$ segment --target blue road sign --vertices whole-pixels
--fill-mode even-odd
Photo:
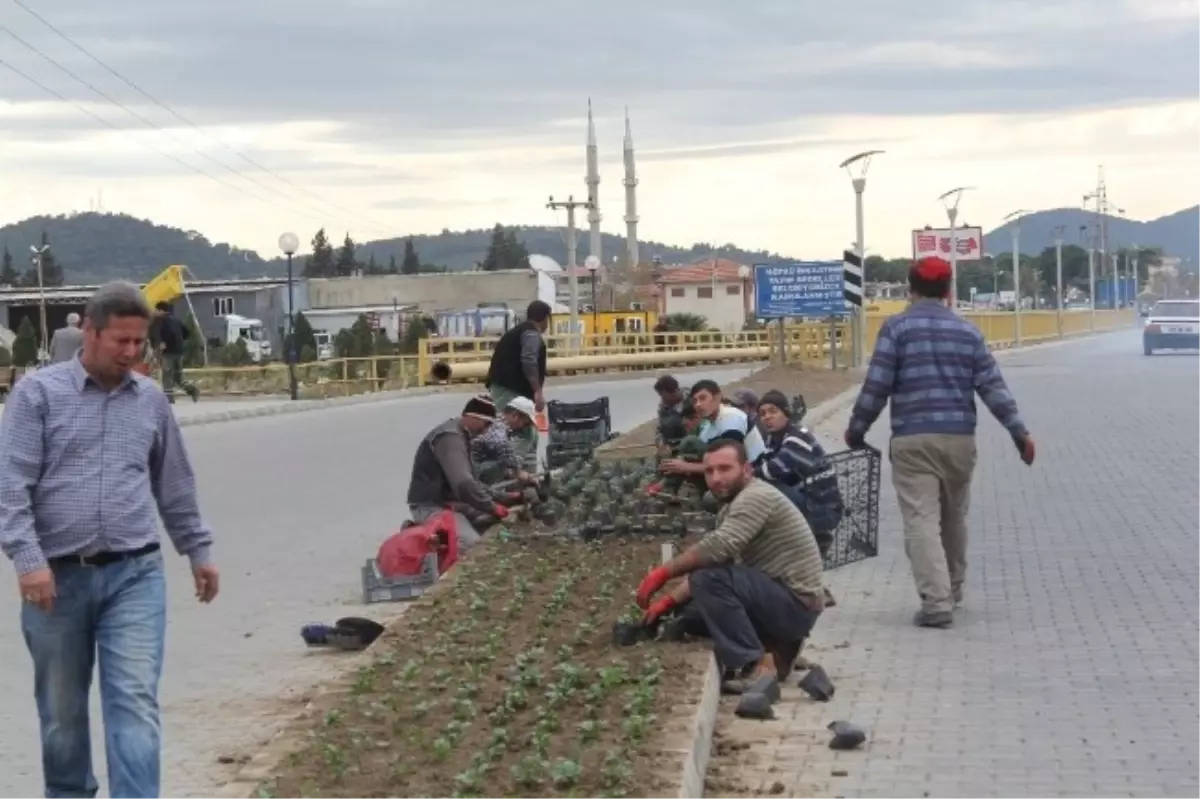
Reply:
[[[844,290],[844,264],[840,261],[801,261],[773,264],[756,264],[754,268],[755,290],[755,313],[757,318],[764,319],[807,316],[814,317],[840,316],[848,313]]]

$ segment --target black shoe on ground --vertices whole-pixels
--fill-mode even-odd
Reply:
[[[944,629],[953,626],[953,615],[952,611],[931,611],[923,609],[917,611],[913,618],[913,622],[916,626],[928,628]]]

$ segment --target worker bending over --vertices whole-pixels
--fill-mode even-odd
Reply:
[[[480,481],[489,486],[508,480],[514,479],[523,484],[537,483],[537,474],[526,470],[526,460],[516,452],[513,446],[513,439],[525,435],[525,430],[533,427],[535,410],[532,400],[519,396],[510,400],[507,407],[501,411],[495,421],[482,433],[471,440],[471,455],[475,473]]]

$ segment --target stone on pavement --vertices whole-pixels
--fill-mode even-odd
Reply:
[[[712,795],[873,796],[1197,796],[1198,546],[1198,361],[1194,352],[1144,358],[1136,333],[1122,333],[1013,353],[1000,362],[1039,448],[1034,468],[1023,466],[1010,439],[980,404],[979,461],[973,488],[966,601],[949,630],[916,629],[910,619],[918,603],[902,541],[902,531],[885,458],[881,506],[880,556],[831,573],[828,580],[840,603],[819,621],[805,655],[826,667],[838,689],[831,703],[815,703],[790,681],[772,722],[736,720],[728,703],[722,705],[709,788]],[[826,725],[839,718],[863,727],[868,741],[855,751],[832,751]],[[826,444],[840,443],[845,414],[818,430]],[[886,415],[868,438],[884,448],[889,436]]]

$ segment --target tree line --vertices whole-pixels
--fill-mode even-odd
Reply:
[[[23,272],[16,268],[14,257],[7,246],[5,246],[0,261],[0,285],[16,287],[35,287],[39,286],[37,263],[37,255],[30,253],[29,267]],[[40,238],[42,277],[41,285],[49,287],[64,285],[65,277],[63,266],[59,263],[50,247],[49,233],[42,231]]]
[[[398,264],[394,255],[389,256],[387,265],[379,264],[374,253],[370,253],[364,262],[358,255],[358,246],[348,232],[344,237],[342,245],[335,250],[324,228],[320,228],[312,240],[312,253],[306,258],[302,274],[306,277],[328,278],[333,277],[345,277],[357,274],[375,275],[392,274],[415,274],[425,271],[439,271],[435,269],[424,269],[411,238],[406,240],[402,261]]]

